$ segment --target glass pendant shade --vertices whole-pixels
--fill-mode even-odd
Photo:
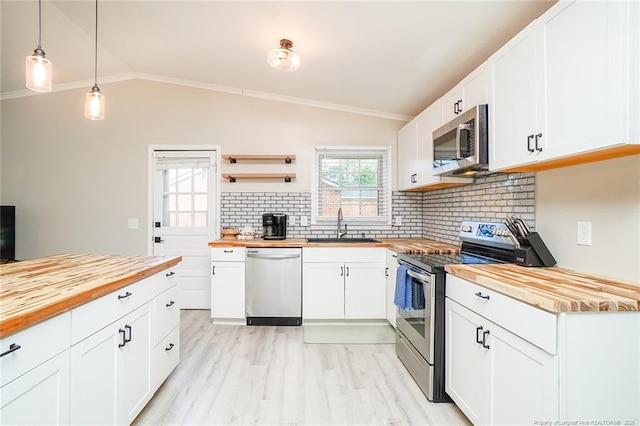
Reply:
[[[101,94],[100,90],[97,86],[93,86],[90,92],[86,94],[85,101],[85,118],[92,120],[100,120],[104,119],[105,111],[105,97]]]
[[[285,38],[280,41],[280,48],[270,50],[268,57],[268,62],[270,66],[277,70],[291,72],[296,71],[300,65],[300,59],[298,55],[291,50],[293,43]]]
[[[44,50],[40,49],[36,49],[32,55],[26,57],[26,87],[31,90],[38,92],[48,92],[52,90],[52,65],[50,61],[45,58]]]

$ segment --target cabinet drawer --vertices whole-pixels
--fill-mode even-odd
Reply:
[[[149,301],[157,294],[157,289],[158,279],[156,274],[113,292],[71,310],[71,345],[75,344],[108,325]]]
[[[177,326],[161,341],[154,347],[151,357],[152,359],[151,372],[152,388],[154,389],[160,386],[177,365],[179,361],[180,353],[180,327]]]
[[[179,276],[179,264],[172,267],[157,273],[150,278],[155,280],[155,294],[159,294],[165,291],[178,284]]]
[[[385,263],[387,248],[382,248],[370,247],[338,248],[334,247],[320,248],[310,247],[312,248],[303,248],[303,262],[338,262],[342,263],[357,262],[376,262]]]
[[[507,296],[457,277],[447,273],[446,278],[446,295],[451,299],[524,339],[552,354],[556,354],[556,316]]]
[[[245,261],[245,247],[221,247],[217,248],[211,248],[211,257],[212,261]]]
[[[1,387],[58,354],[62,352],[70,346],[70,313],[66,312],[0,339],[0,353],[10,350],[10,345],[14,344],[20,346],[20,348],[0,358],[0,367]]]
[[[155,327],[155,333],[154,344],[156,344],[162,340],[172,329],[179,325],[180,319],[180,309],[177,303],[178,291],[178,286],[176,285],[155,298],[154,303]]]

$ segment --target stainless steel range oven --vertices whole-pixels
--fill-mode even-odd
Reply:
[[[450,401],[444,390],[444,364],[445,318],[444,314],[446,277],[444,266],[448,264],[514,262],[514,247],[508,236],[508,229],[503,223],[463,222],[459,234],[462,243],[460,255],[422,255],[398,254],[398,264],[406,268],[406,278],[404,282],[410,296],[404,308],[398,308],[396,336],[396,351],[398,356],[428,399],[433,402],[443,402]],[[405,269],[399,268],[401,274]]]

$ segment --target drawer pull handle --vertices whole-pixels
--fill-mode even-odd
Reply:
[[[385,267],[385,277],[389,277],[389,267]]]
[[[126,337],[124,340],[125,343],[131,342],[132,338],[132,327],[128,325],[125,325],[125,329],[129,331],[129,336],[128,340]]]
[[[118,347],[121,348],[125,346],[127,342],[126,337],[126,331],[123,329],[119,329],[119,333],[122,334],[122,343],[119,344]]]
[[[11,353],[16,351],[21,348],[21,346],[15,343],[10,344],[10,345],[8,350],[0,354],[0,358]]]
[[[126,295],[118,295],[118,299],[121,300],[119,299],[124,299],[129,297],[133,294],[127,291],[125,294]]]
[[[169,351],[174,348],[174,344],[172,343],[170,343],[168,347],[165,348],[165,351]]]
[[[233,250],[223,250],[224,253],[232,253],[235,251]]]
[[[489,300],[490,298],[490,296],[488,295],[484,295],[480,292],[476,292],[478,293],[475,293],[475,295],[483,299]]]
[[[167,272],[166,277],[170,277],[176,274],[174,273],[176,272],[172,271],[168,273]]]
[[[174,305],[175,303],[175,301],[171,301],[164,306],[169,307],[170,307]]]
[[[487,343],[486,345],[486,338],[490,333],[490,331],[488,330],[484,331],[483,330],[482,339],[482,346],[487,349],[490,349],[490,347]]]
[[[479,332],[483,330],[483,328],[484,327],[480,326],[476,328],[476,343],[481,344],[482,344],[482,341],[480,339]]]

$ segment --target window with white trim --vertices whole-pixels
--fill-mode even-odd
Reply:
[[[391,210],[390,147],[314,147],[314,175],[312,193],[312,223],[318,225],[335,224],[338,212],[341,207],[344,220],[352,225],[389,225],[391,221]]]

